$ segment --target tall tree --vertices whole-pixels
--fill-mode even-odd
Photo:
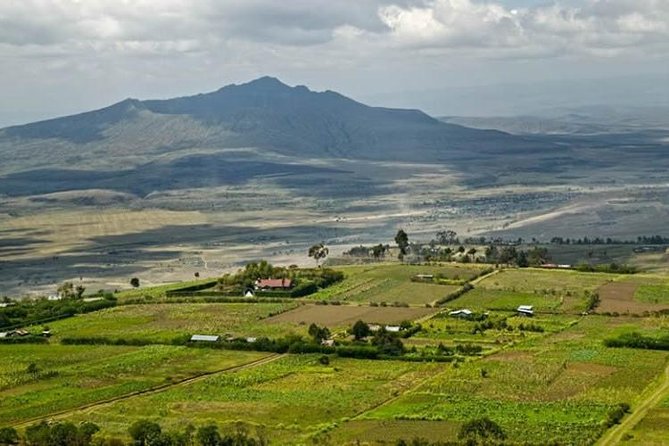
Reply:
[[[322,242],[314,245],[308,250],[308,256],[314,258],[318,266],[320,266],[320,261],[328,256],[330,250]]]
[[[401,228],[397,233],[394,239],[400,251],[398,257],[401,260],[403,260],[405,255],[408,253],[409,241],[407,233]]]

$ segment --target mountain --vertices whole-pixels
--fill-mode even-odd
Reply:
[[[63,148],[66,143],[82,146],[69,155],[85,157],[88,150],[112,141],[117,148],[108,154],[125,155],[123,148],[134,148],[134,153],[197,146],[224,147],[254,147],[274,149],[286,154],[311,157],[358,157],[372,159],[421,159],[423,154],[429,153],[440,158],[448,158],[451,151],[498,148],[500,143],[510,145],[509,149],[527,146],[527,142],[500,132],[473,130],[457,125],[443,123],[419,111],[370,107],[331,91],[314,92],[303,86],[290,87],[271,77],[264,77],[242,85],[230,85],[211,93],[173,99],[143,101],[128,99],[104,109],[61,118],[8,128],[0,132],[0,153],[7,154],[7,145],[11,143],[17,150],[26,145],[37,151],[36,143]],[[138,143],[136,136],[141,136],[144,141]],[[168,130],[176,126],[178,132]],[[146,141],[150,136],[153,143]]]
[[[530,115],[519,116],[477,117],[444,117],[439,119],[445,122],[480,129],[494,129],[518,135],[591,135],[645,131],[664,131],[669,130],[669,107],[624,107],[602,106],[590,106],[588,107],[573,107],[549,109]]]

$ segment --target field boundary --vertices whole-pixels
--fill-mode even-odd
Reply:
[[[259,359],[247,363],[213,371],[200,373],[175,382],[163,384],[156,386],[107,399],[88,403],[77,407],[54,412],[50,414],[33,418],[10,424],[14,428],[26,427],[30,424],[44,420],[54,420],[63,418],[75,412],[87,412],[93,409],[136,397],[159,393],[176,387],[185,385],[202,380],[209,377],[225,373],[230,373],[244,370],[266,364],[280,359],[288,355],[286,354],[278,354],[269,354]]]

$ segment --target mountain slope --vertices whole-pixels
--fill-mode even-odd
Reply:
[[[157,147],[148,145],[135,148],[145,152],[168,146],[200,145],[212,147],[255,147],[275,149],[290,155],[313,157],[346,157],[376,159],[422,159],[424,154],[446,159],[459,150],[492,149],[504,144],[506,150],[530,147],[526,141],[497,131],[481,131],[441,122],[417,110],[404,110],[369,107],[331,91],[313,92],[302,86],[290,87],[273,78],[264,77],[243,85],[230,85],[212,93],[166,100],[141,101],[130,99],[100,110],[6,129],[0,133],[0,146],[10,143],[18,146],[33,144],[41,140],[54,140],[82,146],[100,144],[114,137],[116,146],[133,146],[131,133],[124,140],[125,128],[144,120],[143,135],[154,133],[161,145]],[[181,121],[181,127],[191,127],[165,141],[159,136],[165,122]],[[80,150],[78,156],[85,156],[86,150]]]

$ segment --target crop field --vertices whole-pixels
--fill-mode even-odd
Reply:
[[[446,430],[453,430],[452,423],[458,424],[477,416],[488,416],[500,424],[512,442],[523,442],[529,438],[545,442],[557,440],[562,444],[589,444],[602,434],[601,424],[615,405],[625,402],[634,406],[641,391],[661,373],[669,356],[666,352],[605,348],[600,340],[609,333],[631,330],[637,327],[632,319],[618,320],[611,318],[590,317],[551,336],[532,337],[514,347],[489,356],[479,361],[470,361],[448,370],[394,401],[369,412],[362,418],[372,420],[407,420],[444,421]]]
[[[195,334],[207,334],[262,337],[277,337],[292,333],[305,333],[306,328],[280,323],[267,324],[262,320],[268,317],[294,308],[298,304],[264,303],[252,304],[223,303],[219,304],[162,304],[124,305],[55,322],[49,325],[56,339],[67,337],[99,337],[126,338],[168,343],[177,337]]]
[[[565,315],[541,314],[537,315],[530,320],[508,312],[492,312],[487,320],[505,319],[510,329],[488,329],[484,331],[474,331],[480,322],[448,316],[447,312],[443,312],[421,324],[423,329],[414,336],[406,340],[406,345],[429,346],[435,346],[441,343],[445,345],[462,344],[475,344],[480,345],[486,349],[498,348],[507,344],[520,342],[532,337],[541,336],[558,332],[578,321],[577,317]],[[543,332],[522,331],[517,328],[521,325],[529,323],[544,330]]]
[[[647,277],[635,275],[615,282],[608,283],[600,287],[598,291],[601,301],[597,309],[598,312],[639,314],[648,311],[656,311],[664,309],[669,309],[669,283],[665,280],[654,277]]]
[[[303,305],[293,310],[268,318],[265,322],[272,324],[290,324],[307,325],[313,323],[330,327],[349,327],[359,320],[369,323],[388,324],[398,324],[404,321],[412,321],[437,311],[431,308],[419,307],[373,307],[366,305]]]
[[[531,293],[506,290],[475,288],[455,300],[448,303],[449,306],[455,308],[466,308],[492,310],[500,310],[515,311],[519,305],[532,305],[536,312],[584,311],[585,307],[585,300],[560,296],[552,294],[535,294]]]
[[[456,441],[463,423],[487,416],[501,427],[511,443],[591,445],[607,431],[606,423],[622,404],[649,409],[625,427],[624,444],[659,445],[666,440],[669,403],[667,394],[648,405],[648,395],[662,382],[669,360],[669,351],[606,347],[604,340],[631,334],[658,338],[669,333],[669,316],[660,314],[603,314],[617,292],[621,301],[658,308],[667,282],[661,276],[622,276],[568,271],[504,270],[473,284],[475,288],[438,308],[425,305],[427,297],[413,294],[426,287],[440,289],[460,286],[412,282],[415,274],[432,274],[444,267],[443,277],[453,280],[468,279],[479,273],[479,267],[384,265],[345,267],[347,279],[312,296],[286,303],[157,303],[153,301],[118,306],[48,323],[53,335],[46,344],[0,344],[0,427],[11,425],[21,429],[38,420],[91,421],[101,426],[101,436],[115,436],[128,441],[128,426],[141,418],[158,422],[167,430],[216,422],[224,431],[242,422],[253,433],[263,433],[272,445],[394,445],[397,439],[425,438],[434,441]],[[306,340],[284,354],[165,345],[193,334],[207,334],[278,338],[297,333]],[[374,360],[343,357],[376,348],[380,336],[357,341],[339,336],[337,330],[351,327],[357,320],[385,325],[418,320],[422,329],[407,331],[396,358],[385,354]],[[321,350],[306,333],[311,323],[332,328],[337,345],[330,355],[303,352]],[[63,345],[64,338],[90,338],[140,340],[157,345]],[[589,291],[601,294],[600,314],[583,314]],[[380,305],[391,288],[406,297],[407,306]],[[449,311],[466,308],[476,312],[469,320],[449,316]],[[533,305],[537,313],[531,318],[516,315],[518,305]],[[41,324],[28,329],[39,333]]]
[[[128,399],[81,414],[75,413],[69,418],[74,421],[89,420],[99,424],[109,434],[124,435],[127,424],[141,418],[160,420],[162,425],[169,427],[179,426],[186,422],[201,424],[212,421],[223,425],[241,420],[263,426],[273,444],[295,444],[309,436],[335,426],[344,418],[351,418],[391,398],[414,384],[439,372],[441,365],[426,363],[421,364],[393,361],[382,362],[334,358],[329,365],[321,365],[315,355],[287,356],[255,368],[213,376],[194,383],[176,387],[157,394]]]
[[[650,409],[646,415],[632,430],[628,432],[624,438],[624,445],[655,446],[665,446],[669,437],[669,394],[657,406]]]
[[[476,265],[471,266],[446,264],[435,266],[388,264],[376,265],[351,266],[338,268],[346,273],[346,279],[342,282],[312,296],[315,299],[360,302],[379,302],[393,303],[397,302],[415,305],[421,305],[433,302],[446,296],[458,288],[457,281],[466,281],[478,275],[482,271],[483,267]],[[451,280],[453,284],[441,284],[412,282],[411,278],[419,274],[424,274]]]
[[[613,274],[595,273],[584,273],[567,270],[544,270],[527,268],[529,269],[513,269],[505,270],[478,283],[478,287],[488,289],[505,290],[538,294],[575,295],[582,295],[584,291],[594,291],[603,284],[615,280],[618,276]]]
[[[266,353],[211,351],[170,346],[125,347],[113,346],[20,345],[10,346],[0,346],[0,425],[49,415],[60,411],[74,409],[78,407],[181,380],[188,377],[241,365],[265,357]]]

